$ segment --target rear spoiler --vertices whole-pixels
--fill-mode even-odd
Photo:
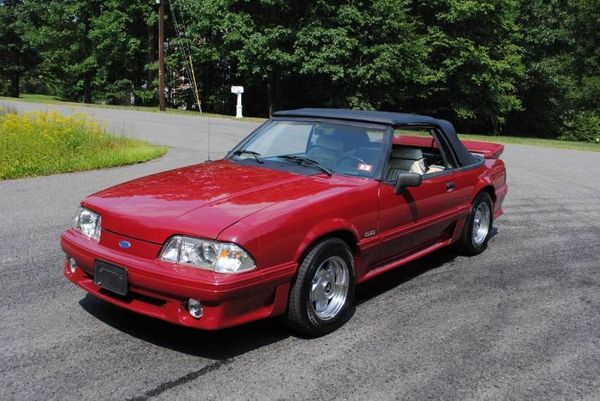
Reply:
[[[504,145],[490,142],[474,141],[464,140],[460,142],[462,142],[469,152],[477,154],[482,156],[487,159],[498,159],[504,151]]]

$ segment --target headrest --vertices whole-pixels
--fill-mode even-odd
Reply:
[[[344,128],[339,128],[338,131],[345,135],[366,135],[366,129],[363,127],[356,126],[350,125],[346,125],[342,127]]]
[[[423,159],[423,155],[422,150],[417,148],[402,147],[400,148],[394,148],[392,151],[391,158],[395,159],[414,160],[418,160]]]
[[[364,146],[368,146],[370,143],[369,137],[364,127],[346,126],[340,130],[341,134],[343,138],[344,147],[344,151],[356,150],[358,148]]]
[[[316,139],[315,145],[328,149],[333,150],[337,150],[335,151],[341,150],[342,146],[342,141],[338,137],[333,135],[321,134]]]

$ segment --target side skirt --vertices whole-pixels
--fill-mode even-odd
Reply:
[[[386,272],[415,260],[449,245],[452,243],[452,239],[445,239],[419,251],[400,258],[371,270],[366,274],[359,279],[357,283],[361,283]]]

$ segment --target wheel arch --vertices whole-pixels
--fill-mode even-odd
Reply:
[[[356,229],[348,223],[344,224],[341,224],[336,227],[330,227],[326,229],[320,229],[316,228],[312,230],[305,238],[298,249],[295,256],[295,260],[299,263],[310,250],[318,243],[330,238],[338,238],[344,241],[350,248],[353,255],[356,255],[358,248],[358,234]]]
[[[491,182],[487,180],[480,181],[480,185],[478,185],[477,189],[471,199],[471,204],[473,203],[479,194],[483,192],[487,192],[490,196],[492,200],[492,207],[494,207],[496,203],[496,191],[494,186]]]
[[[495,188],[491,185],[487,185],[485,186],[479,190],[475,197],[481,193],[483,192],[487,192],[490,196],[492,200],[493,204],[492,207],[496,202],[496,197]],[[473,200],[475,199],[474,197]]]

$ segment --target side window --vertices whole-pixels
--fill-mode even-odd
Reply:
[[[386,181],[394,180],[401,172],[411,172],[426,175],[438,173],[454,167],[452,159],[446,149],[445,144],[440,142],[435,131],[427,128],[418,128],[405,127],[394,130],[393,139],[393,146],[386,174]]]
[[[455,168],[457,167],[455,159],[452,149],[449,146],[447,142],[442,142],[443,137],[439,136],[439,134],[432,130],[431,134],[435,144],[435,148],[437,149],[443,165],[446,169]]]
[[[383,145],[384,135],[383,136],[381,130],[367,130],[367,134],[369,139],[369,144],[372,146],[376,146],[380,147]]]
[[[398,128],[394,130],[394,138],[399,138],[403,136],[415,136],[419,137],[432,138],[432,133],[430,129],[404,127],[402,128]]]

